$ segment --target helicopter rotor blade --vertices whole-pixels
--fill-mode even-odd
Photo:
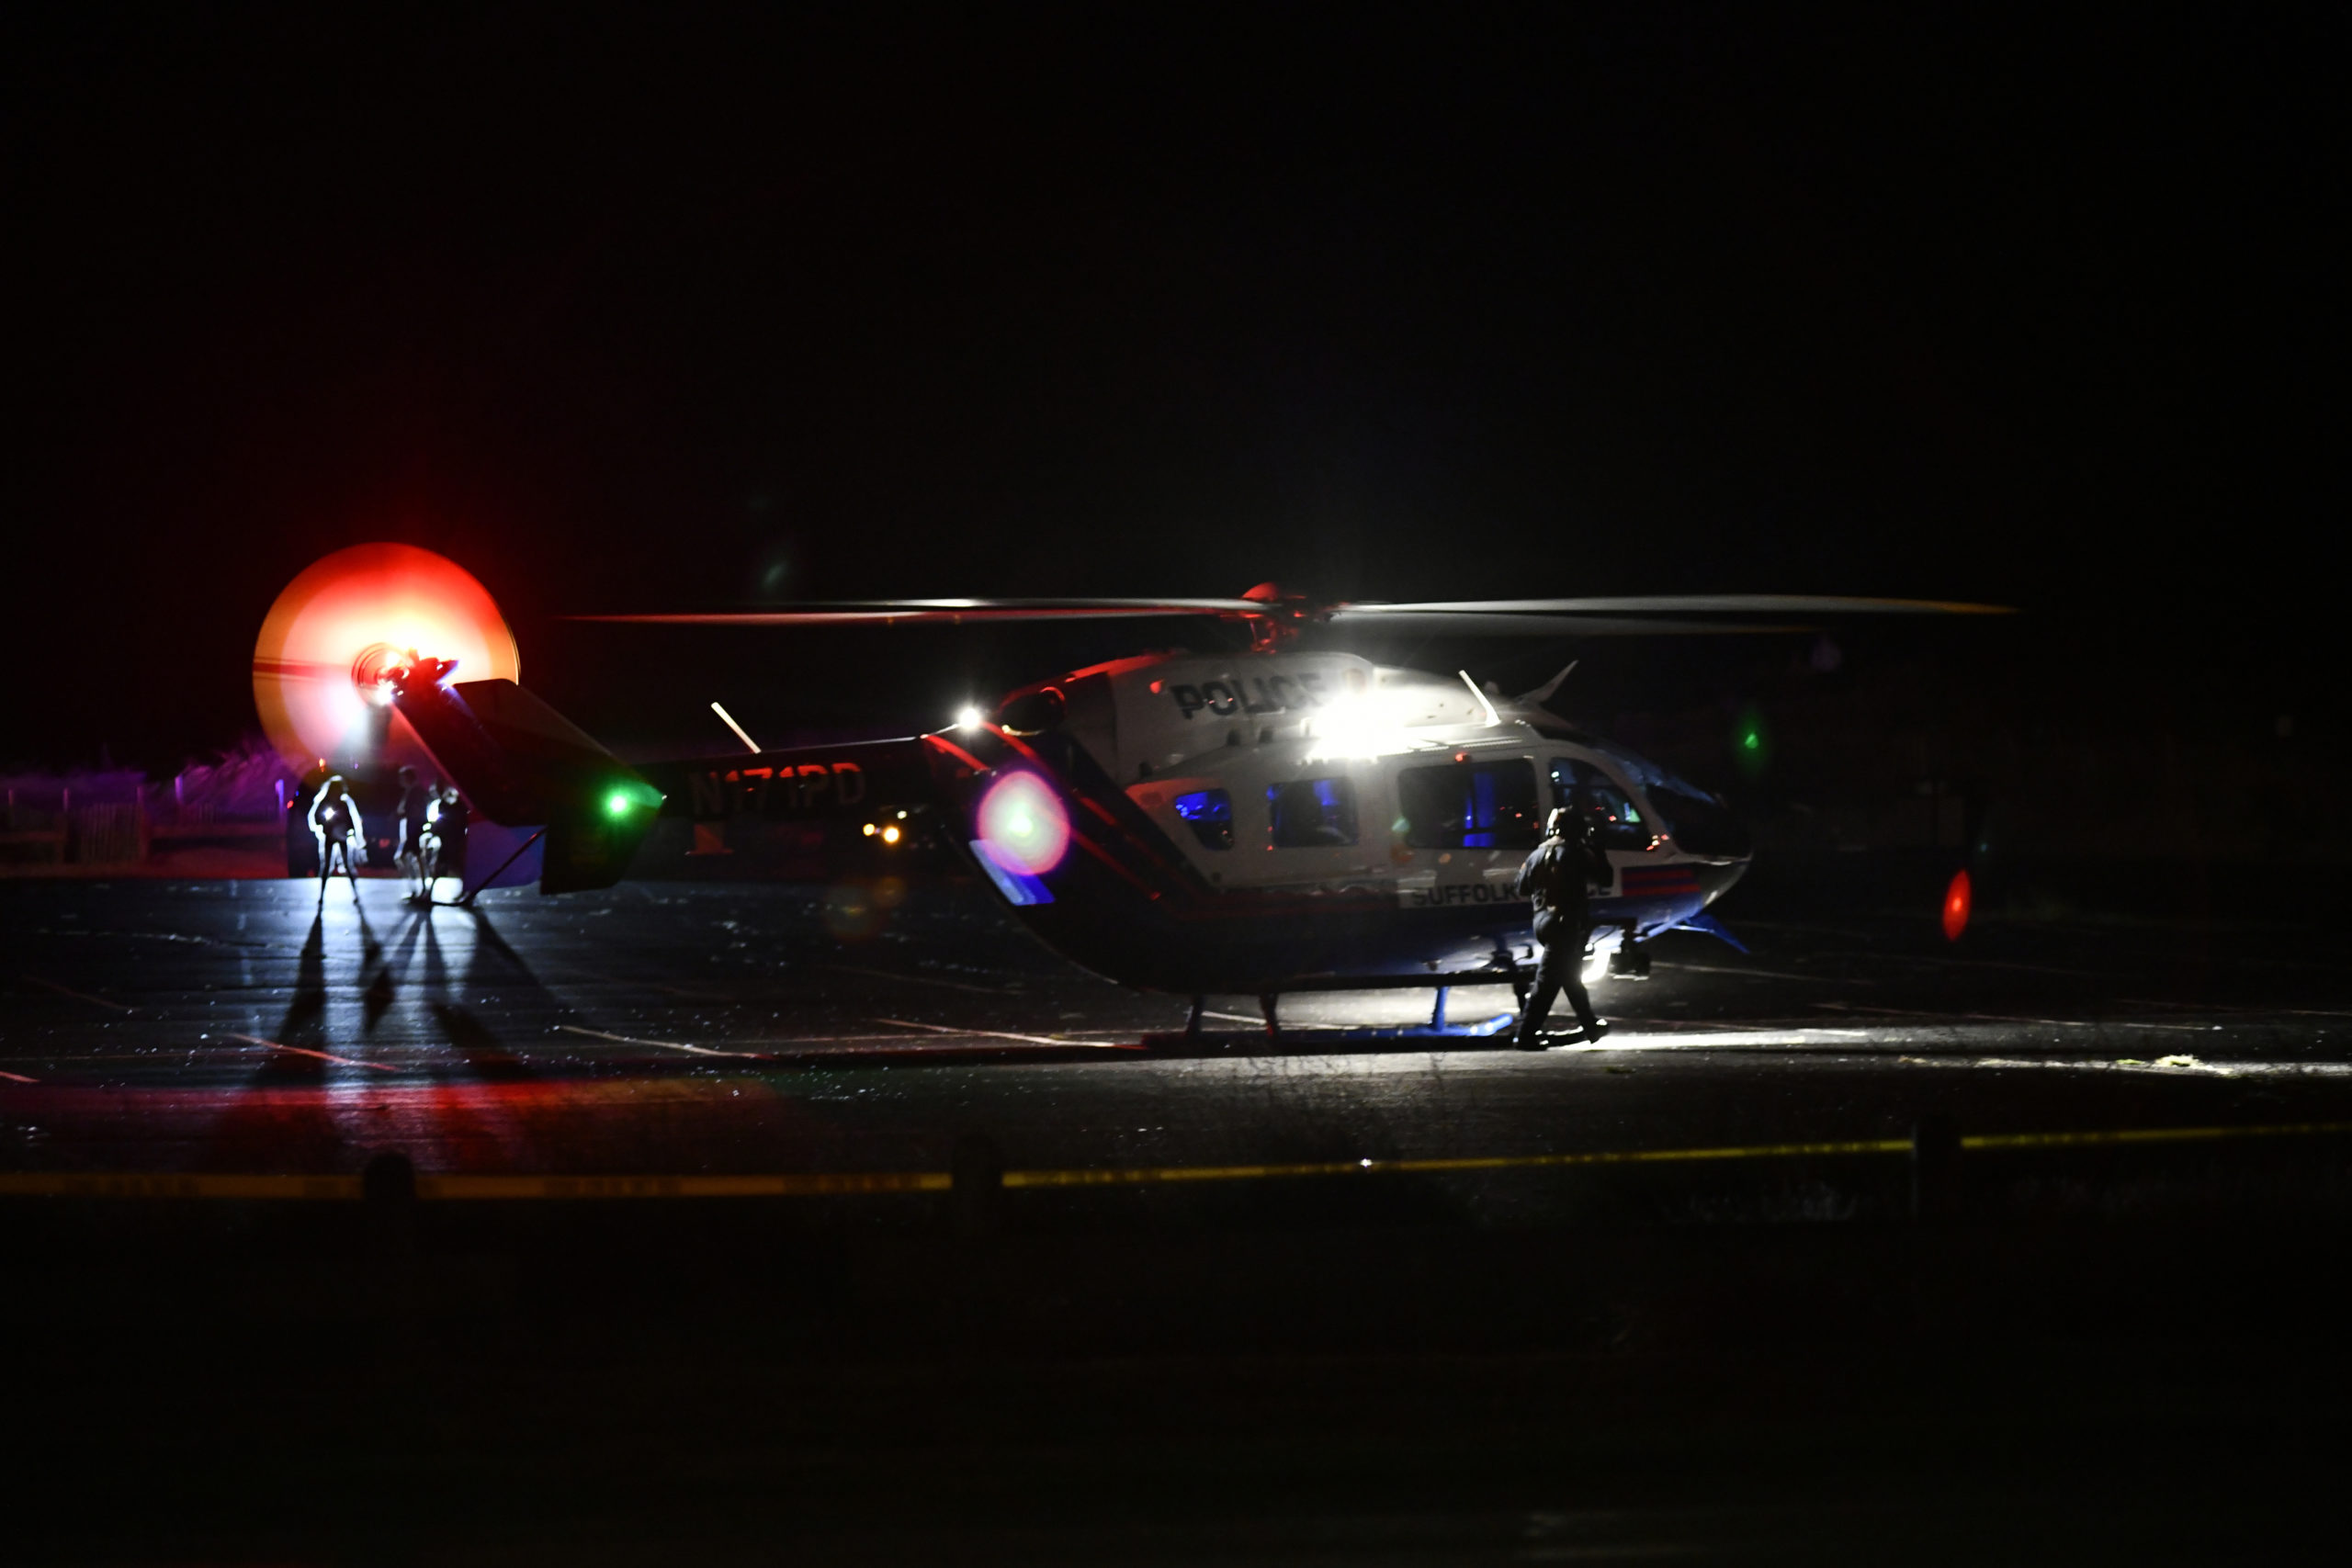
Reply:
[[[1765,594],[1695,594],[1402,603],[1356,603],[1335,607],[1333,619],[1344,615],[1384,616],[1427,614],[1519,615],[1795,615],[1853,614],[1944,615],[2015,615],[2014,607],[1973,603],[1853,596]]]
[[[314,660],[257,658],[253,660],[253,670],[256,676],[279,680],[326,681],[350,683],[353,678],[351,661],[333,662]]]
[[[2003,615],[2016,613],[2010,607],[1970,603],[1822,595],[1704,594],[1399,603],[1350,602],[1321,610],[1268,598],[968,598],[809,602],[758,611],[572,615],[564,620],[613,624],[757,627],[936,625],[1195,616],[1272,618],[1369,632],[1567,637],[1763,634],[1812,631],[1811,626],[1689,616],[1808,616],[1825,615]]]
[[[1645,618],[1585,615],[1481,614],[1464,610],[1441,611],[1417,607],[1373,613],[1367,607],[1351,606],[1331,612],[1325,624],[1334,629],[1357,634],[1520,636],[1552,637],[1746,635],[1807,632],[1818,628],[1797,625]]]
[[[703,613],[576,615],[563,618],[573,621],[650,625],[766,626],[929,624],[950,625],[988,622],[1148,618],[1207,615],[1222,616],[1263,615],[1269,607],[1261,602],[1241,599],[1143,599],[1090,598],[1086,599],[954,599],[821,602],[765,611]]]

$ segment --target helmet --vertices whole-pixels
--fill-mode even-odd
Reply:
[[[1571,808],[1564,807],[1555,808],[1546,819],[1546,833],[1548,837],[1565,838],[1580,835],[1584,825],[1581,817]]]

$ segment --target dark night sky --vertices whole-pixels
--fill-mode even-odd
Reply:
[[[2339,40],[2226,15],[2159,25],[1896,16],[1766,22],[1744,8],[1672,7],[1595,21],[1564,7],[1167,7],[939,12],[887,6],[347,15],[302,10],[11,8],[1,25],[8,305],[6,606],[17,652],[0,760],[169,761],[251,725],[245,660],[267,602],[311,558],[350,542],[398,537],[450,553],[491,585],[522,635],[526,679],[582,680],[584,642],[548,615],[863,594],[1235,592],[1270,576],[1330,597],[1785,589],[2004,599],[2031,608],[2048,657],[2199,662],[2272,684],[2312,654],[2325,588],[2287,544],[2341,517],[2336,136],[2323,94]]]

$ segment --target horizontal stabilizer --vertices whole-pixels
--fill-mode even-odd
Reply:
[[[544,826],[547,833],[541,890],[550,893],[609,886],[619,879],[662,804],[662,793],[537,697],[506,679],[437,684],[424,668],[395,683],[395,704],[446,772],[467,795],[477,813],[503,827]]]
[[[1541,686],[1521,694],[1516,700],[1523,704],[1541,706],[1549,702],[1580,661],[1572,660]]]

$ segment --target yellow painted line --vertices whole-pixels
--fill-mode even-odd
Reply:
[[[1905,1138],[1825,1143],[1746,1145],[1680,1149],[1608,1151],[1552,1155],[1354,1160],[1289,1164],[1006,1171],[1002,1181],[1007,1188],[1139,1184],[1354,1175],[1438,1173],[1486,1170],[1758,1158],[1909,1153],[1912,1141]]]
[[[1912,1151],[1911,1138],[1877,1139],[1534,1155],[1193,1166],[1009,1170],[1001,1178],[1005,1188],[1079,1187],[1706,1162],[1725,1160],[1898,1155]],[[416,1179],[417,1197],[432,1201],[500,1201],[672,1198],[706,1199],[847,1195],[946,1191],[954,1186],[950,1172],[887,1172],[722,1175],[600,1175],[420,1174]],[[364,1195],[358,1175],[301,1175],[0,1172],[0,1196],[355,1201]],[[2352,1121],[1972,1135],[1960,1139],[1962,1149],[1976,1152],[2199,1142],[2352,1134]]]
[[[357,1200],[361,1195],[361,1179],[356,1175],[233,1175],[130,1173],[0,1172],[0,1196],[28,1196],[164,1199]]]
[[[1985,1151],[2051,1147],[2072,1147],[2218,1141],[2238,1138],[2320,1135],[2352,1133],[2352,1121],[2249,1125],[2144,1129],[2122,1129],[2072,1133],[1989,1134],[1961,1137],[1962,1149]]]
[[[782,1197],[948,1190],[953,1179],[946,1172],[875,1172],[721,1176],[640,1176],[420,1175],[415,1182],[420,1200],[518,1200]]]

